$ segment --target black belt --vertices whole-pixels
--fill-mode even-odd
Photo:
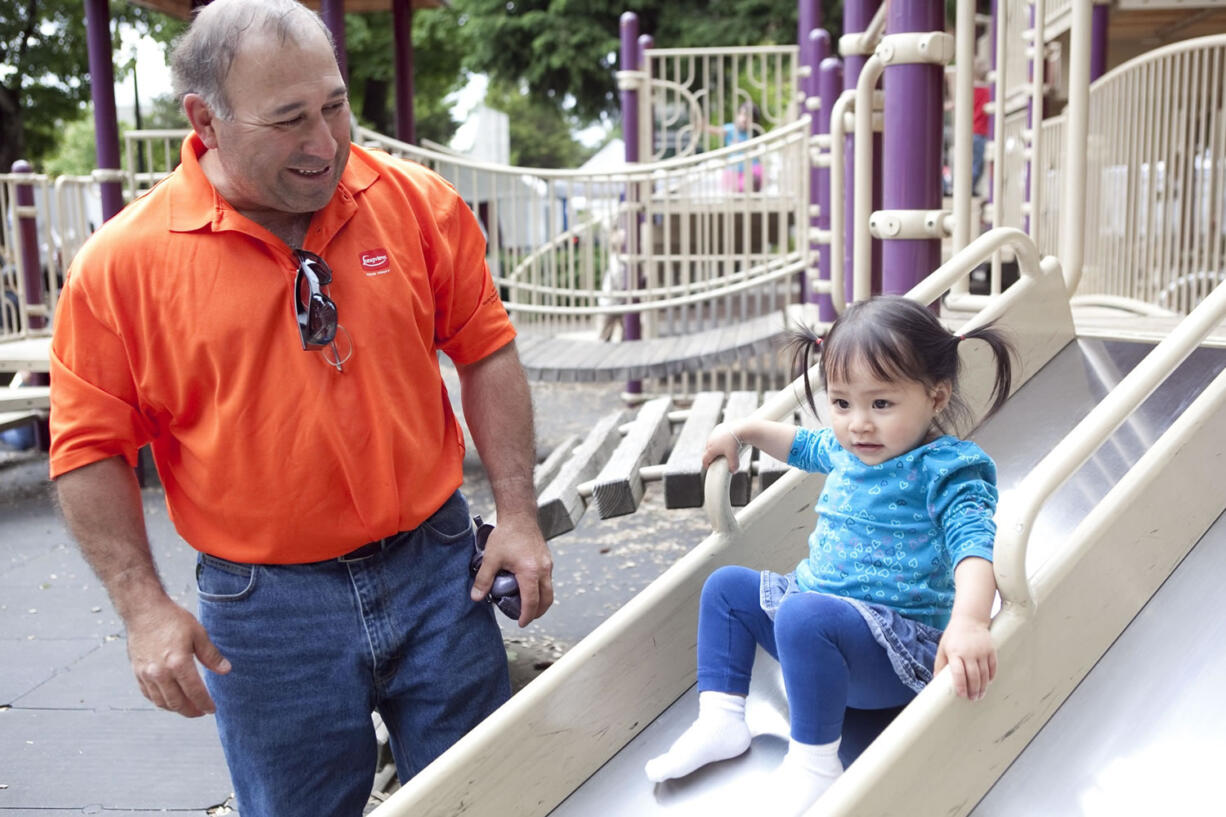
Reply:
[[[343,563],[362,561],[375,555],[398,543],[407,532],[399,532],[390,536],[367,543],[341,556],[337,557],[336,561]]]

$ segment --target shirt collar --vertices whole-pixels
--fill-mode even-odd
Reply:
[[[174,232],[187,232],[208,228],[217,231],[228,229],[241,229],[234,219],[250,224],[249,220],[237,213],[215,190],[200,167],[199,157],[207,150],[196,133],[192,131],[184,141],[181,150],[181,164],[167,181],[169,185],[169,229]],[[351,151],[335,195],[318,215],[331,221],[337,215],[330,212],[335,209],[348,210],[355,196],[370,187],[378,178],[379,174],[362,149],[351,145]]]

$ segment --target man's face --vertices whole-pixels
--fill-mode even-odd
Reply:
[[[232,114],[229,119],[213,118],[216,157],[224,175],[219,189],[232,206],[243,212],[310,213],[325,207],[336,189],[349,155],[349,111],[347,91],[326,38],[321,31],[304,28],[297,39],[283,41],[271,34],[251,33],[236,57],[224,86]]]

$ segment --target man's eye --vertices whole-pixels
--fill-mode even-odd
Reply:
[[[331,115],[343,111],[346,105],[345,101],[339,101],[325,106],[324,111],[326,115]]]
[[[300,115],[287,120],[284,120],[274,123],[277,127],[286,128],[296,127],[302,120],[304,118]]]

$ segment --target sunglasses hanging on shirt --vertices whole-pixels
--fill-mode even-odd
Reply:
[[[294,285],[294,307],[302,348],[308,351],[321,350],[325,360],[339,371],[343,371],[342,365],[352,357],[352,345],[345,327],[338,323],[338,311],[336,305],[323,288],[332,282],[332,272],[324,260],[314,253],[300,249],[294,249],[298,267]]]

